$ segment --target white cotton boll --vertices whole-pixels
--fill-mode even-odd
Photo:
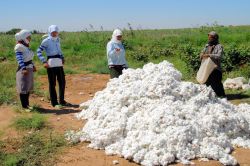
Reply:
[[[245,78],[243,77],[239,77],[235,78],[232,78],[234,79],[228,78],[227,78],[223,84],[224,88],[227,89],[240,89],[242,88],[243,90],[243,87],[241,86],[245,85],[243,84],[247,82]]]
[[[173,154],[169,153],[164,153],[164,154],[160,160],[160,163],[163,165],[167,165],[175,161],[175,156]]]
[[[200,158],[199,161],[208,162],[210,160],[207,158]]]
[[[248,84],[243,84],[242,87],[242,89],[246,91],[250,89],[250,85]]]
[[[143,150],[139,150],[133,157],[133,160],[137,163],[141,163],[143,161],[145,154],[147,151],[145,149],[141,149]]]
[[[232,140],[232,144],[239,146],[239,147],[250,148],[250,142],[249,138],[250,136],[246,137],[248,138],[237,137],[237,138]]]
[[[76,132],[72,130],[68,130],[70,131],[66,131],[65,136],[66,140],[67,140],[74,144],[78,143],[80,140],[81,142],[80,138],[82,134],[81,132]]]
[[[175,162],[179,162],[191,164],[190,160],[198,157],[218,160],[224,164],[235,165],[236,161],[230,154],[234,146],[250,147],[250,105],[246,104],[242,104],[238,106],[234,106],[225,99],[218,99],[212,89],[204,85],[200,85],[189,82],[185,82],[181,81],[181,73],[175,69],[171,63],[164,61],[159,64],[155,64],[151,63],[144,65],[142,69],[131,69],[125,70],[119,78],[111,79],[104,90],[96,93],[93,99],[81,104],[83,111],[76,116],[80,119],[87,119],[88,121],[78,135],[81,141],[91,141],[89,147],[96,149],[104,149],[107,155],[117,155],[144,165],[166,165]]]
[[[225,156],[220,158],[219,160],[222,164],[227,165],[237,165],[238,164],[235,158],[230,155],[226,154],[225,155]]]
[[[119,164],[119,161],[118,160],[114,160],[112,161],[113,165],[115,165]]]
[[[107,155],[111,155],[120,154],[121,150],[122,152],[123,145],[123,141],[122,140],[120,141],[113,143],[115,144],[108,145],[110,146],[105,147],[105,152]]]
[[[184,165],[196,165],[194,163],[188,160],[181,160],[181,163]]]

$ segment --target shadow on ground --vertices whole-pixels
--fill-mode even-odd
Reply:
[[[238,93],[240,94],[228,94],[226,95],[228,100],[232,100],[245,99],[249,98],[250,100],[250,95],[242,94]]]
[[[226,95],[228,100],[232,103],[236,105],[238,105],[242,103],[246,103],[250,104],[250,95],[239,93],[235,93],[231,94],[228,94]]]
[[[64,107],[60,109],[54,109],[42,108],[38,108],[38,112],[42,113],[43,114],[54,114],[58,115],[67,114],[78,113],[82,110],[79,109],[79,105],[72,105],[74,104],[70,105],[69,107]]]

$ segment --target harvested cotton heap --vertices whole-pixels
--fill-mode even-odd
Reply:
[[[225,89],[238,89],[249,90],[250,88],[250,81],[249,83],[245,83],[247,82],[245,78],[243,77],[239,77],[235,78],[232,78],[234,79],[228,78],[224,81],[223,85]]]
[[[229,154],[233,149],[233,145],[250,148],[250,106],[246,104],[238,106],[234,106],[225,99],[218,99],[212,89],[202,85],[181,81],[182,74],[175,69],[173,65],[165,60],[159,64],[148,63],[141,69],[126,69],[120,77],[110,80],[105,89],[96,93],[93,99],[86,102],[81,105],[84,109],[76,117],[88,120],[79,135],[81,141],[90,141],[89,147],[96,149],[105,149],[106,155],[118,155],[144,165],[167,165],[173,162],[190,163],[189,160],[196,158],[207,158],[217,160],[226,165],[236,165],[237,161]]]

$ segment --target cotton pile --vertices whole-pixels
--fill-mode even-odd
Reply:
[[[234,146],[238,146],[246,148],[250,148],[250,105],[244,104],[237,106],[233,105],[225,99],[221,99],[217,98],[211,88],[189,82],[181,81],[182,75],[171,63],[164,61],[158,64],[148,63],[141,69],[126,69],[119,78],[112,79],[108,83],[105,89],[96,93],[93,99],[82,104],[83,110],[76,116],[80,119],[88,119],[81,132],[77,133],[81,141],[90,141],[89,147],[96,149],[104,149],[107,155],[117,155],[141,164],[146,166],[157,165],[167,165],[173,162],[180,162],[186,164],[190,164],[190,160],[196,158],[205,158],[218,160],[225,165],[236,165],[237,161],[230,154]]]
[[[238,89],[249,90],[250,88],[250,82],[246,83],[247,82],[245,78],[243,77],[238,77],[236,78],[228,78],[224,81],[223,85],[225,89]]]

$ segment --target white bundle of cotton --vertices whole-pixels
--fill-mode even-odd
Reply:
[[[90,141],[89,147],[97,149],[104,149],[108,155],[118,155],[144,165],[166,165],[175,161],[186,163],[195,158],[206,158],[218,160],[222,163],[228,165],[236,165],[237,161],[229,154],[233,149],[234,145],[250,148],[250,106],[246,104],[245,105],[235,106],[231,104],[225,99],[217,99],[212,89],[202,85],[181,81],[181,73],[175,69],[171,63],[164,61],[159,64],[154,64],[150,63],[146,65],[141,69],[128,69],[118,78],[112,79],[104,90],[96,93],[93,99],[81,105],[84,109],[76,117],[88,120],[80,133],[80,137],[81,141]]]

